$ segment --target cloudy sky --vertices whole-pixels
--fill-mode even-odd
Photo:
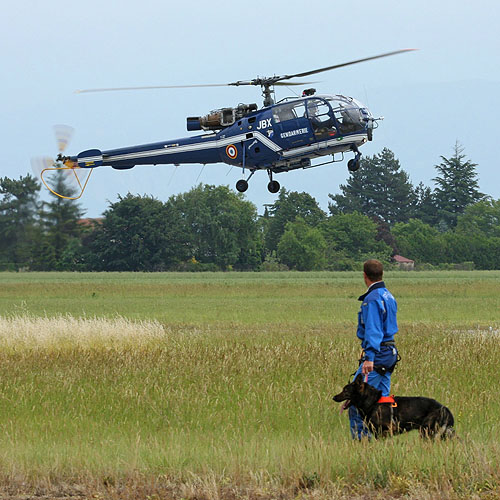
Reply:
[[[84,2],[19,0],[12,2],[3,1],[0,34],[1,89],[0,138],[3,156],[0,166],[0,175],[16,178],[31,171],[30,157],[57,154],[52,126],[63,122],[77,129],[67,153],[75,154],[90,147],[103,150],[187,136],[186,117],[206,114],[212,109],[236,105],[241,102],[262,104],[258,87],[159,90],[94,94],[74,94],[75,89],[102,87],[220,83],[275,74],[296,73],[403,48],[419,48],[417,51],[316,75],[318,93],[339,93],[356,97],[367,105],[375,116],[385,116],[371,143],[362,148],[363,155],[377,154],[384,146],[393,150],[414,184],[421,182],[431,186],[440,155],[451,156],[456,140],[462,144],[468,157],[477,164],[481,190],[500,199],[500,174],[496,139],[500,106],[500,9],[494,0],[388,1],[359,0],[355,2],[276,0],[246,2],[232,1],[88,0]],[[96,169],[81,203],[89,217],[99,216],[120,193],[149,194],[163,200],[201,183],[234,185],[242,171],[223,164],[213,165],[145,166],[122,172],[107,168]],[[349,176],[345,163],[280,174],[276,178],[286,189],[310,192],[326,210],[329,193],[336,193]],[[246,197],[257,205],[260,213],[264,203],[272,203],[276,196],[267,192],[267,174],[261,171],[252,178]],[[277,98],[293,95],[294,88],[280,88]]]

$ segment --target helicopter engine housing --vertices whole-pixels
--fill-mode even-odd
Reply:
[[[216,131],[232,125],[238,120],[258,109],[257,104],[253,103],[251,104],[240,104],[236,107],[230,107],[214,110],[202,117],[187,117],[187,131],[208,130]]]

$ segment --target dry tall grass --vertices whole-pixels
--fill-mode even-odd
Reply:
[[[403,324],[398,341],[404,359],[394,375],[394,390],[398,395],[429,395],[448,405],[455,415],[459,440],[434,443],[421,441],[416,433],[376,442],[354,443],[348,435],[347,421],[330,398],[354,371],[358,348],[351,326],[283,324],[279,325],[170,325],[152,321],[133,321],[118,316],[112,319],[93,318],[9,316],[0,318],[0,475],[5,491],[48,492],[88,495],[98,494],[118,498],[154,497],[163,498],[284,498],[300,496],[314,498],[389,498],[496,498],[500,481],[500,399],[498,395],[496,368],[500,358],[499,327],[462,329],[436,324]]]
[[[105,344],[109,347],[116,345],[126,345],[131,342],[137,346],[162,338],[165,334],[165,328],[156,320],[132,320],[118,316],[113,319],[80,317],[76,318],[70,315],[61,315],[54,317],[41,317],[26,315],[15,315],[7,317],[0,317],[0,345],[6,348],[21,350],[28,348],[55,348],[59,349],[66,346],[87,348]]]

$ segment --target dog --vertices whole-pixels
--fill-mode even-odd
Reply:
[[[333,401],[340,402],[345,401],[342,410],[352,405],[357,408],[366,425],[375,437],[384,437],[418,429],[421,437],[434,439],[438,437],[442,439],[446,439],[454,436],[454,417],[449,409],[435,400],[427,397],[394,397],[394,403],[379,402],[382,392],[363,381],[363,375],[359,374],[354,381],[346,385],[341,392],[333,397]]]

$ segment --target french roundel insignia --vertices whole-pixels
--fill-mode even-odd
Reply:
[[[238,154],[237,148],[233,145],[231,144],[226,147],[226,153],[229,158],[234,160],[235,159],[237,158]]]

